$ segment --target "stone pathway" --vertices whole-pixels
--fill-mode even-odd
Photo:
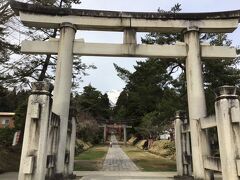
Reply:
[[[103,166],[103,171],[139,171],[138,167],[134,164],[132,160],[125,154],[118,144],[118,142],[115,136],[113,134],[111,137],[111,141],[113,142],[112,149],[110,146],[108,152],[105,159]]]
[[[149,172],[131,171],[88,171],[77,171],[73,173],[77,175],[77,177],[83,177],[79,180],[171,180],[175,179],[173,177],[177,175],[176,172]]]
[[[111,136],[111,140],[113,143],[112,148],[109,147],[103,166],[103,171],[95,171],[90,172],[88,171],[84,172],[84,171],[79,172],[81,171],[74,172],[78,177],[83,176],[81,180],[159,180],[157,179],[166,180],[172,180],[174,175],[176,175],[176,172],[140,172],[138,168],[133,162],[123,151],[120,146],[119,146],[115,136]]]

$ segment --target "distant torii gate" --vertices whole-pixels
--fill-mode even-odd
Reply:
[[[46,28],[60,28],[60,38],[47,41],[23,41],[21,49],[22,53],[35,54],[58,54],[56,73],[56,77],[54,87],[53,104],[50,114],[53,112],[60,117],[60,132],[56,158],[51,159],[53,168],[51,172],[62,178],[68,175],[65,165],[67,154],[65,149],[67,142],[69,106],[72,81],[72,77],[73,55],[90,56],[143,57],[151,57],[165,59],[175,58],[186,62],[186,72],[190,129],[191,133],[191,144],[193,167],[193,176],[197,179],[211,179],[212,171],[204,167],[204,158],[210,154],[206,130],[200,128],[199,119],[207,116],[203,81],[201,60],[232,59],[236,57],[236,49],[223,46],[211,46],[207,44],[201,44],[199,39],[200,33],[229,33],[234,31],[238,26],[240,15],[240,10],[236,11],[208,13],[153,13],[131,12],[99,11],[91,10],[61,9],[53,7],[47,7],[11,1],[11,6],[17,15],[19,15],[23,24],[29,27]],[[30,149],[25,142],[23,148],[19,174],[20,180],[26,179],[31,180],[40,178],[35,174],[41,168],[41,172],[45,173],[46,158],[47,154],[40,154],[43,158],[39,158],[39,154],[33,153],[31,152],[39,152],[38,149]],[[75,40],[75,34],[77,30],[116,31],[124,32],[122,44],[98,43],[86,43],[83,39]],[[136,37],[137,32],[181,33],[184,35],[184,42],[178,42],[173,45],[157,45],[137,44]],[[40,146],[42,142],[37,138],[34,148],[41,148],[42,152],[46,152],[46,147]],[[27,163],[29,165],[28,172],[23,168]],[[47,125],[43,131],[47,134]],[[232,161],[232,166],[235,166],[234,161]],[[29,108],[29,114],[33,109]],[[37,164],[34,159],[38,159]]]
[[[124,139],[124,144],[128,143],[127,142],[127,128],[131,128],[133,127],[125,124],[105,124],[98,126],[104,128],[103,134],[104,140],[105,143],[107,141],[108,131],[109,133],[108,129],[123,129]]]

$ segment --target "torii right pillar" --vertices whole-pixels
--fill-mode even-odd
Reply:
[[[199,119],[205,117],[206,117],[207,113],[203,82],[201,57],[200,48],[199,31],[198,27],[189,27],[184,33],[184,40],[187,45],[186,71],[188,102],[189,118],[191,135],[192,155],[193,171],[193,175],[195,179],[212,179],[212,173],[204,169],[204,156],[210,155],[210,150],[209,143],[207,139],[207,135],[205,131],[201,129]]]
[[[102,127],[104,127],[104,144],[107,140],[107,125],[106,124]]]
[[[127,143],[127,131],[126,127],[127,129],[126,125],[123,125],[124,137],[124,145],[128,144]]]

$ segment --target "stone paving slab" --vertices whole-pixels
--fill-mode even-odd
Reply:
[[[82,177],[81,180],[111,180],[128,180],[132,179],[137,180],[144,180],[142,179],[148,180],[152,179],[153,180],[157,179],[164,180],[172,180],[175,175],[176,177],[177,173],[175,172],[151,172],[129,171],[76,171],[73,173],[77,175],[77,177]]]
[[[169,178],[157,177],[146,177],[142,176],[136,177],[123,176],[119,177],[115,176],[101,176],[103,177],[99,176],[87,176],[80,179],[81,180],[174,180],[173,178]]]
[[[177,176],[177,172],[148,172],[132,171],[134,172],[128,171],[76,171],[73,173],[77,175],[77,177],[83,177],[79,180],[132,180],[130,179],[137,180],[157,180],[155,179],[164,180],[174,180],[174,176]],[[222,180],[221,174],[219,173],[215,173],[214,176],[214,180]]]
[[[0,180],[17,180],[18,178],[18,172],[9,172],[1,174],[0,175]]]
[[[135,171],[131,172],[127,171],[75,171],[74,174],[78,177],[75,179],[88,180],[116,180],[131,180],[129,179],[140,180],[144,179],[147,180],[153,180],[157,179],[164,180],[171,180],[176,174],[176,172],[145,172]],[[10,173],[6,173],[0,174],[0,180],[17,180],[18,173],[16,172],[8,172]]]
[[[109,147],[108,152],[106,156],[105,160],[103,164],[103,171],[139,171],[139,169],[129,157],[123,151],[118,144],[118,142],[115,136],[113,134],[111,137],[112,144],[113,143],[112,147]]]

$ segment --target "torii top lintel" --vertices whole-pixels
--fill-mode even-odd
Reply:
[[[48,6],[34,5],[11,0],[11,8],[15,11],[16,15],[20,15],[22,22],[27,26],[51,28],[57,28],[62,22],[69,22],[76,25],[77,29],[92,30],[121,31],[127,28],[134,28],[136,31],[147,32],[155,31],[160,32],[180,32],[185,29],[194,26],[198,27],[201,32],[231,32],[236,29],[240,20],[240,10],[218,12],[196,13],[176,13],[140,12],[131,12],[109,11],[78,9],[59,8]]]

